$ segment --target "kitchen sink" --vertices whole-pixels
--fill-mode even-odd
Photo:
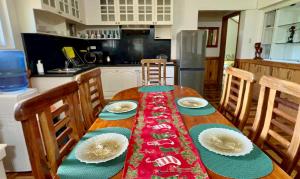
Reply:
[[[47,73],[75,73],[83,68],[55,68],[57,69],[48,70]]]

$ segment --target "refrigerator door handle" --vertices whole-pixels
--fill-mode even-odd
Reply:
[[[199,67],[201,68],[179,68],[180,71],[203,71],[206,69],[203,67]]]

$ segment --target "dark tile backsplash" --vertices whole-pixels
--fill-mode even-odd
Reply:
[[[86,50],[88,46],[96,46],[96,50],[92,51],[102,51],[104,60],[109,55],[111,59],[111,63],[114,64],[139,63],[140,59],[145,58],[154,58],[160,54],[164,54],[170,57],[171,41],[169,40],[154,40],[154,29],[150,27],[150,30],[123,30],[121,34],[121,40],[90,40],[71,38],[54,36],[50,35],[41,34],[27,33],[22,34],[25,51],[27,58],[27,63],[34,75],[36,72],[36,64],[38,59],[41,59],[44,65],[45,70],[64,67],[64,62],[66,59],[63,54],[61,49],[65,46],[71,46],[75,48],[79,55],[83,58],[84,54],[79,51],[82,50]]]

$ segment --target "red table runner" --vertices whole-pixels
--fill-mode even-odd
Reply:
[[[208,178],[207,173],[198,153],[197,150],[192,141],[177,109],[173,92],[156,92],[154,93],[142,93],[139,103],[139,108],[135,123],[130,140],[124,168],[123,178],[129,179],[140,178],[150,178],[154,179],[167,178],[184,178],[188,179],[197,178]]]

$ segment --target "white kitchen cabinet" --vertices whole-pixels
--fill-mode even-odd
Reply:
[[[159,25],[160,26],[155,26],[154,31],[155,29],[154,38],[155,39],[171,39],[172,29],[171,31],[171,26]]]
[[[154,0],[136,0],[137,4],[137,10],[136,14],[137,20],[137,24],[150,25],[154,24],[154,3],[155,5]]]
[[[58,12],[57,9],[57,0],[42,0],[42,8],[49,11],[56,13]]]
[[[118,19],[120,23],[120,24],[125,25],[130,24],[134,24],[136,19],[135,17],[135,13],[136,5],[134,2],[134,0],[119,0],[118,13]]]
[[[155,25],[172,25],[173,21],[173,0],[156,0],[155,7],[155,17],[154,22],[155,20]]]
[[[117,8],[118,4],[116,0],[101,0],[97,2],[100,3],[100,20],[99,24],[102,25],[116,25],[118,24],[117,17]],[[97,16],[97,10],[96,12],[92,12],[95,13],[92,15]],[[99,6],[99,4],[96,5]]]

